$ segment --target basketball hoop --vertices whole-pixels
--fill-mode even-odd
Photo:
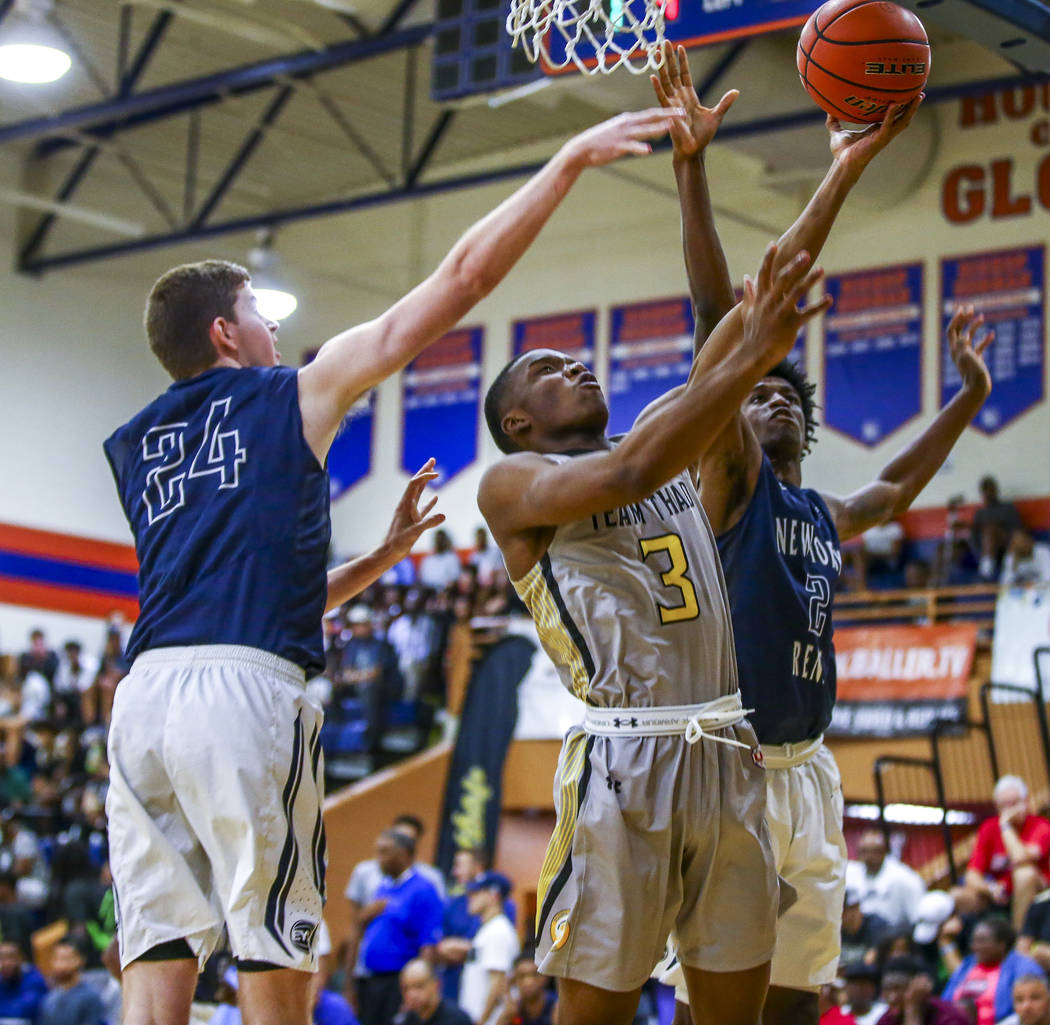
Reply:
[[[511,0],[507,28],[514,45],[520,45],[531,63],[541,62],[545,69],[554,72],[568,68],[572,63],[585,74],[609,73],[622,66],[637,75],[657,69],[662,61],[661,48],[664,36],[664,0]]]

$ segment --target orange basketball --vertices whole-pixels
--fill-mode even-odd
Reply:
[[[922,23],[914,13],[886,0],[828,0],[808,20],[802,30],[797,49],[797,66],[804,88],[822,109],[842,120],[865,123],[882,121],[890,104],[908,102],[923,90],[930,70],[931,58],[928,38]]]

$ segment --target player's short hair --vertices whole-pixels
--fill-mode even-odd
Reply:
[[[803,455],[809,452],[816,440],[816,429],[820,422],[816,418],[816,410],[819,408],[815,401],[816,385],[808,380],[807,376],[798,363],[786,357],[764,376],[780,378],[791,385],[799,397],[806,427]]]
[[[401,813],[394,818],[392,825],[395,829],[399,826],[406,826],[415,833],[416,837],[421,837],[425,831],[424,823],[418,816],[408,813]]]
[[[145,328],[151,349],[174,380],[182,380],[191,377],[209,368],[215,362],[216,352],[209,335],[210,325],[217,316],[236,322],[234,306],[239,288],[250,281],[250,274],[244,267],[225,260],[207,260],[173,267],[156,281],[148,297],[144,317]]]
[[[1050,986],[1047,979],[1044,975],[1029,972],[1019,976],[1014,982],[1014,988],[1021,985],[1034,984],[1038,985],[1045,990],[1050,992]]]
[[[519,451],[518,447],[503,429],[501,423],[504,412],[504,399],[509,386],[511,372],[521,358],[521,355],[507,363],[497,376],[487,391],[484,404],[485,417],[489,431],[495,443],[501,452],[509,454]]]
[[[1008,950],[1012,947],[1016,939],[1016,934],[1010,922],[1000,915],[993,913],[980,920],[977,924],[986,926],[990,930],[995,941]]]

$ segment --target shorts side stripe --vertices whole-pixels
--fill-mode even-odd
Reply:
[[[323,800],[318,803],[317,817],[312,837],[311,847],[313,859],[313,874],[316,887],[323,900],[325,895],[325,860],[326,839],[323,818]],[[321,752],[319,740],[320,731],[319,726],[315,726],[310,743],[312,777],[316,785],[320,787],[321,783],[318,777]]]
[[[267,929],[290,957],[292,953],[283,939],[284,914],[287,895],[293,881],[299,858],[293,822],[293,810],[304,767],[302,718],[300,713],[295,720],[290,772],[284,789],[283,800],[284,813],[287,825],[287,834],[275,878],[268,897],[265,919]]]
[[[590,777],[590,755],[595,737],[580,732],[570,740],[565,755],[564,771],[560,783],[560,812],[541,870],[537,898],[539,910],[536,926],[536,936],[540,937],[555,900],[570,876],[572,868],[571,853],[577,819]]]

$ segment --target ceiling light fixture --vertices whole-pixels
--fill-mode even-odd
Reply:
[[[299,304],[296,296],[285,288],[279,277],[279,258],[273,247],[273,232],[269,229],[262,229],[257,233],[255,246],[248,254],[247,263],[252,275],[252,291],[256,297],[258,310],[265,318],[281,321],[293,313]]]
[[[0,78],[24,84],[46,84],[57,80],[68,72],[72,64],[72,57],[63,47],[61,38],[46,22],[51,9],[51,0],[17,0],[12,19],[0,27]]]

